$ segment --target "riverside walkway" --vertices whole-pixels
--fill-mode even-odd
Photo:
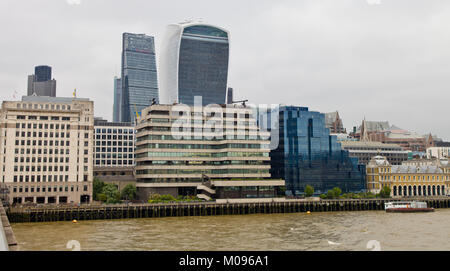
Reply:
[[[41,222],[87,220],[121,219],[138,218],[149,218],[193,216],[236,215],[311,212],[361,211],[384,210],[384,205],[386,202],[403,200],[418,200],[427,202],[428,206],[438,209],[441,208],[449,208],[450,204],[450,197],[441,197],[441,198],[375,199],[360,199],[354,200],[350,199],[334,200],[306,200],[278,199],[273,201],[259,202],[206,202],[184,203],[144,204],[114,205],[93,205],[71,206],[58,206],[12,207],[7,210],[10,223],[31,222]]]
[[[1,201],[0,202],[0,251],[13,251],[18,250],[18,245],[11,227],[6,213],[3,207],[3,205]]]

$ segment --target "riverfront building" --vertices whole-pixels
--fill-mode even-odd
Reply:
[[[343,149],[349,152],[350,157],[354,157],[358,158],[358,162],[361,164],[367,165],[373,157],[378,155],[385,156],[388,160],[390,164],[395,165],[401,165],[404,161],[408,160],[408,155],[409,151],[405,151],[399,145],[393,144],[387,144],[379,142],[361,141],[339,141]]]
[[[21,101],[3,101],[0,115],[0,156],[1,182],[8,186],[10,203],[87,203],[91,202],[93,174],[93,130],[94,124],[93,109],[93,102],[87,99],[28,96],[24,96]]]
[[[94,123],[94,136],[95,140],[94,157],[94,177],[102,181],[116,184],[119,189],[130,183],[135,183],[134,172],[135,131],[134,127],[131,123],[115,122],[109,122],[100,118],[95,118]]]
[[[166,36],[163,42],[160,61],[160,87],[161,103],[166,104],[181,103],[189,105],[194,105],[194,97],[198,96],[202,97],[202,105],[215,104],[226,104],[229,52],[229,32],[222,28],[203,23],[187,22],[186,23],[172,24],[167,27]]]
[[[344,193],[351,192],[362,192],[365,188],[365,165],[358,165],[358,159],[349,156],[348,151],[343,150],[337,141],[335,136],[330,135],[329,129],[325,125],[325,115],[318,112],[310,112],[307,107],[287,106],[280,106],[278,114],[278,118],[279,127],[271,127],[272,137],[274,137],[274,133],[279,133],[279,144],[277,148],[270,153],[271,159],[271,169],[272,177],[286,179],[286,184],[287,196],[298,196],[304,194],[305,187],[309,185],[313,187],[316,194],[326,193],[335,187],[339,187]]]
[[[43,96],[56,97],[56,81],[51,78],[52,74],[52,70],[50,66],[35,66],[35,74],[28,76],[28,84],[27,95],[29,96],[34,95],[39,96]]]
[[[386,157],[380,156],[376,156],[372,158],[367,167],[367,190],[374,193],[379,193],[383,186],[388,186],[391,190],[391,196],[396,197],[434,196],[444,196],[450,194],[449,186],[450,184],[450,167],[448,159],[435,160],[434,164],[425,163],[421,163],[398,165],[391,165],[388,161]]]
[[[191,107],[184,105],[154,105],[145,109],[137,126],[136,171],[137,185],[139,197],[145,200],[153,193],[179,195],[195,195],[200,198],[206,199],[247,198],[272,198],[276,196],[279,188],[284,186],[284,179],[274,180],[270,176],[269,133],[260,132],[252,115],[254,110],[237,105],[227,107],[223,105],[215,108],[203,107]]]
[[[154,37],[141,34],[123,33],[122,71],[121,77],[122,89],[122,108],[120,109],[121,117],[120,122],[135,122],[137,111],[139,113],[145,108],[152,104],[153,99],[157,103],[159,100],[157,75],[154,40]],[[118,96],[120,91],[115,92]]]

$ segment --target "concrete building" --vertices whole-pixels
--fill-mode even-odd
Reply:
[[[270,175],[269,134],[260,132],[252,115],[253,109],[236,105],[225,107],[225,105],[213,108],[205,107],[190,107],[186,105],[155,105],[145,109],[137,126],[136,171],[138,194],[141,199],[146,200],[152,193],[179,195],[195,195],[206,200],[215,199],[238,198],[271,198],[276,197],[278,189],[284,186],[284,180],[273,180]]]
[[[450,158],[450,147],[430,147],[426,149],[427,155],[427,157],[431,159],[432,158]]]
[[[56,97],[56,80],[51,79],[51,67],[47,66],[36,66],[35,69],[35,74],[28,76],[28,82],[27,95],[30,96],[34,95],[39,96],[43,96]]]
[[[357,157],[359,163],[367,165],[373,157],[378,155],[385,156],[388,160],[391,165],[401,165],[403,161],[408,160],[408,155],[409,151],[404,151],[399,145],[393,144],[387,144],[379,142],[361,141],[339,141],[343,149],[348,151],[351,157]]]
[[[24,96],[21,101],[3,101],[0,115],[0,156],[1,182],[8,186],[10,203],[87,203],[91,202],[93,174],[93,135],[94,113],[93,102],[87,99],[71,98],[62,98],[31,96]]]
[[[94,157],[94,177],[104,182],[110,183],[114,183],[118,188],[120,190],[128,184],[135,184],[134,170],[135,132],[134,126],[130,123],[116,122],[109,122],[100,118],[95,118],[94,123],[94,136],[95,140]]]
[[[449,160],[437,160],[435,165],[391,165],[388,161],[386,157],[380,156],[374,156],[367,166],[367,190],[374,193],[379,193],[383,186],[387,186],[391,188],[391,197],[443,196],[450,194],[449,185],[450,187],[450,171]]]

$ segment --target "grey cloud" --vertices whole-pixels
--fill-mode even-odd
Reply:
[[[254,1],[141,1],[82,0],[80,5],[68,5],[65,0],[16,1],[4,0],[0,2],[0,22],[2,33],[0,45],[0,98],[11,99],[14,91],[25,94],[27,75],[32,73],[34,65],[45,64],[53,66],[53,74],[58,82],[57,92],[61,96],[70,96],[74,88],[78,88],[78,94],[95,100],[96,115],[111,119],[112,109],[113,77],[120,74],[121,34],[125,32],[144,33],[155,36],[158,51],[167,24],[190,18],[202,18],[208,22],[223,26],[231,31],[230,86],[235,88],[237,98],[246,98],[255,103],[282,103],[308,106],[312,110],[324,112],[339,110],[347,128],[358,125],[364,116],[369,120],[388,120],[395,125],[424,134],[432,132],[450,140],[450,127],[447,120],[450,94],[447,89],[450,81],[450,3],[443,1],[381,0],[381,5],[369,5],[366,0]]]

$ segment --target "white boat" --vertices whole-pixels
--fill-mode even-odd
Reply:
[[[389,202],[385,203],[385,208],[386,212],[433,212],[435,208],[428,208],[427,204],[426,202],[410,201],[398,201],[396,202]]]

